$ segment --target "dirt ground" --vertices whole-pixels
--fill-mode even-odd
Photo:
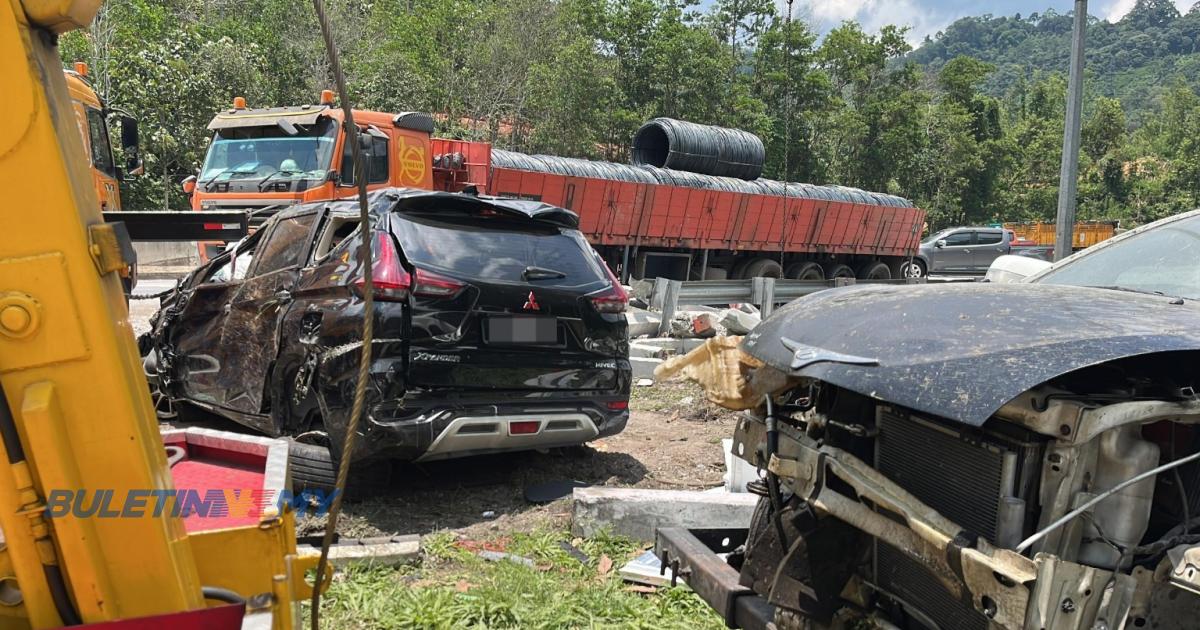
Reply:
[[[578,481],[593,486],[675,489],[707,489],[723,484],[724,464],[721,439],[731,437],[737,417],[704,401],[699,389],[687,383],[673,382],[635,389],[631,403],[631,420],[623,433],[574,449],[508,454],[394,467],[384,484],[373,479],[371,496],[362,497],[347,496],[338,530],[342,536],[357,538],[397,534],[422,534],[445,529],[457,530],[468,537],[485,537],[493,531],[522,531],[566,525],[571,515],[569,498],[538,506],[525,499],[524,490],[531,485],[560,480]],[[324,519],[305,518],[298,526],[300,536],[323,532]]]
[[[342,536],[356,538],[406,534],[424,534],[448,528],[469,536],[484,536],[495,531],[528,531],[543,526],[560,526],[569,521],[569,498],[540,506],[525,500],[526,486],[555,481],[574,481],[594,486],[676,489],[707,489],[723,484],[724,466],[721,439],[732,437],[736,415],[707,403],[698,387],[684,382],[667,382],[648,387],[635,387],[631,401],[631,418],[624,432],[579,448],[478,457],[417,465],[400,465],[368,471],[369,487],[347,494],[338,530]],[[147,319],[155,312],[157,300],[131,303],[131,322],[137,335],[148,329]],[[298,523],[299,536],[323,533],[324,518],[304,517]],[[232,422],[221,422],[212,428],[235,431],[244,430]]]

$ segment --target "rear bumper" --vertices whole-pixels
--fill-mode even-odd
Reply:
[[[427,461],[483,453],[559,447],[581,444],[598,437],[599,430],[595,422],[584,413],[564,413],[470,416],[456,417],[437,436],[426,452],[417,461]]]
[[[614,411],[594,402],[548,403],[536,404],[509,404],[475,405],[427,410],[417,415],[396,417],[394,404],[384,403],[377,405],[368,419],[370,424],[364,443],[368,445],[368,452],[359,451],[359,456],[376,456],[413,461],[428,461],[494,453],[572,446],[619,433],[625,428],[629,415],[627,410]],[[528,424],[514,427],[515,423],[537,423],[533,431]]]

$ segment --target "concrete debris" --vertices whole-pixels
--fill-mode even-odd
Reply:
[[[748,528],[758,497],[750,494],[717,493],[713,492],[594,487],[578,489],[574,492],[574,508],[572,530],[576,536],[591,537],[604,530],[615,534],[646,542],[653,542],[656,529],[664,527],[681,527],[697,529],[723,529]]]
[[[704,344],[704,340],[691,338],[683,339],[665,337],[661,338],[656,338],[640,339],[635,342],[639,347],[652,346],[660,348],[666,352],[667,356],[685,354]]]
[[[336,567],[343,567],[353,564],[369,564],[393,566],[411,563],[419,560],[421,548],[419,535],[406,535],[402,536],[359,539],[342,539],[330,547],[329,558],[331,564]],[[308,552],[319,555],[320,548],[310,545],[298,545],[298,549],[301,553]]]
[[[651,384],[653,384],[652,378],[657,367],[662,364],[662,359],[631,357],[630,362],[634,379],[651,380]]]
[[[692,310],[676,312],[670,324],[670,336],[680,338],[711,338],[717,336],[724,336],[727,332],[724,326],[719,323],[721,313],[715,312]]]
[[[667,348],[661,346],[635,342],[630,343],[629,353],[631,357],[659,359],[666,359],[670,354]]]
[[[750,333],[761,321],[761,317],[756,313],[750,313],[739,309],[732,308],[722,311],[718,324],[725,328],[728,334],[737,335],[744,335]]]
[[[630,308],[626,313],[629,337],[634,338],[657,335],[661,320],[661,315],[649,311],[635,308]]]

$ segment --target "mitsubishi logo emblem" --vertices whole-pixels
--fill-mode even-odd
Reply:
[[[540,306],[537,301],[536,297],[533,291],[530,291],[528,295],[527,300],[524,305],[522,309],[529,311],[540,311]]]

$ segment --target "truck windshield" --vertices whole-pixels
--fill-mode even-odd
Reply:
[[[272,180],[322,179],[328,174],[331,164],[337,127],[331,119],[321,118],[315,125],[305,128],[298,126],[296,135],[290,135],[278,126],[244,127],[218,130],[210,146],[199,177],[200,184],[216,181],[259,179],[274,176]]]
[[[1095,249],[1047,273],[1035,281],[1040,283],[1098,287],[1159,294],[1190,299],[1200,299],[1200,214],[1189,218],[1177,220]]]

